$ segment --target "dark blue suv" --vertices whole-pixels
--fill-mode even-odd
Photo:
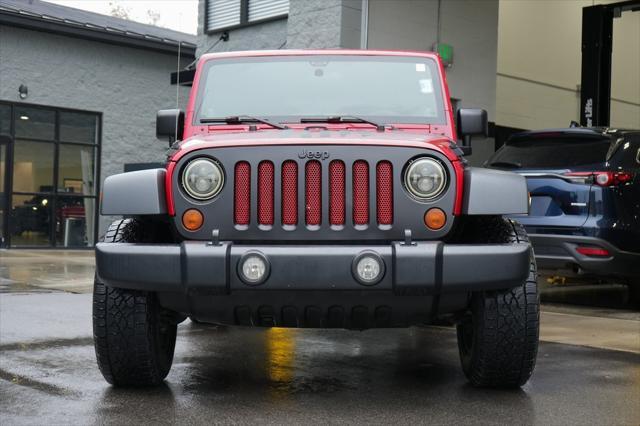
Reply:
[[[526,177],[530,194],[530,215],[516,218],[525,226],[533,245],[539,268],[552,269],[610,277],[622,278],[630,284],[630,294],[637,302],[640,291],[640,131],[574,127],[570,128],[523,132],[514,135],[485,163],[486,167],[513,171]]]

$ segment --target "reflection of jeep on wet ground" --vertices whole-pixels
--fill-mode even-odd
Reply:
[[[127,173],[108,177],[103,187],[102,214],[128,216],[112,224],[96,250],[97,270],[94,294],[94,333],[98,364],[108,382],[118,385],[144,385],[161,383],[171,367],[178,323],[188,317],[201,322],[246,326],[347,328],[402,327],[445,321],[456,322],[463,370],[473,385],[513,387],[525,384],[533,371],[537,351],[539,310],[535,265],[526,234],[519,224],[501,215],[527,213],[528,203],[525,179],[513,173],[468,167],[457,144],[449,96],[440,59],[432,54],[376,51],[265,51],[204,55],[198,63],[186,116],[176,109],[158,112],[157,133],[173,142],[165,168]],[[464,136],[486,132],[486,112],[466,109],[458,111],[458,131]]]

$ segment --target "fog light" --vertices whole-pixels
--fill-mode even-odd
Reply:
[[[362,252],[354,260],[352,266],[352,272],[356,280],[365,285],[373,285],[378,283],[384,275],[385,269],[384,261],[382,259],[376,252]]]
[[[269,275],[270,267],[266,258],[262,253],[256,252],[249,252],[243,255],[238,264],[238,273],[242,281],[249,285],[257,285],[263,283]]]

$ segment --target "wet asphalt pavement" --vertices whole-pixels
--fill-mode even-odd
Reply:
[[[563,330],[577,324],[585,329],[571,330],[573,335],[581,332],[594,338],[600,326],[610,340],[585,340],[583,344],[622,349],[613,350],[542,341],[537,366],[531,381],[520,391],[476,390],[467,384],[459,366],[454,329],[445,327],[358,331],[225,328],[187,323],[180,324],[174,366],[162,388],[132,390],[116,389],[105,383],[96,366],[91,335],[91,295],[52,290],[66,284],[50,285],[46,291],[35,279],[37,272],[57,274],[33,260],[24,264],[32,278],[18,278],[20,268],[10,267],[6,257],[0,261],[0,424],[134,424],[281,423],[293,424],[368,423],[497,424],[640,424],[640,324],[637,313],[622,311],[600,323],[597,316],[583,318],[570,312],[543,314],[543,333],[555,342],[572,340]],[[78,282],[83,274],[69,274],[70,280]],[[75,259],[72,269],[86,262]]]

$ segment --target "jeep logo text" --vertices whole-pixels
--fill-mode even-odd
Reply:
[[[312,151],[303,150],[297,154],[300,159],[308,158],[311,159],[320,159],[324,160],[330,157],[330,155],[328,151]]]

